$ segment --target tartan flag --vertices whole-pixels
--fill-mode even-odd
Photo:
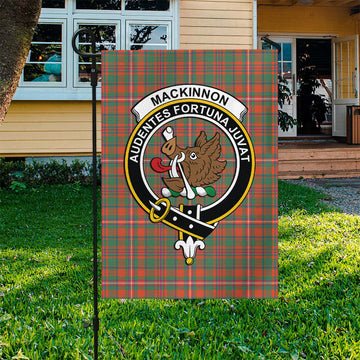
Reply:
[[[102,98],[102,296],[106,298],[261,298],[278,297],[277,214],[277,54],[274,50],[155,51],[107,51],[103,53],[102,66],[103,81]]]

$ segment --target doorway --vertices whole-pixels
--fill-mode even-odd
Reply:
[[[296,41],[296,77],[297,81],[296,90],[297,103],[296,104],[296,118],[298,123],[297,134],[299,135],[312,136],[331,135],[332,131],[332,102],[333,100],[331,56],[331,39],[298,38]]]
[[[278,76],[285,80],[285,84],[291,96],[289,101],[280,109],[298,121],[298,125],[291,128],[287,131],[282,131],[279,126],[279,137],[312,136],[310,135],[322,136],[327,135],[331,136],[333,119],[332,112],[333,93],[332,74],[332,44],[331,39],[317,38],[303,38],[289,35],[287,36],[268,36],[271,40],[277,43],[281,46],[281,51],[278,57]],[[273,48],[273,47],[259,39],[259,48],[264,49]]]
[[[285,92],[290,95],[288,96],[282,107],[280,105],[278,109],[284,112],[293,118],[296,118],[296,95],[295,97],[296,89],[295,83],[296,73],[296,40],[294,37],[286,36],[267,36],[273,41],[280,45],[281,50],[278,56],[278,77],[282,85],[286,87]],[[297,137],[297,126],[289,127],[288,131],[283,131],[279,125],[278,132],[279,137]],[[273,46],[262,40],[260,35],[258,47],[261,49],[275,49]]]

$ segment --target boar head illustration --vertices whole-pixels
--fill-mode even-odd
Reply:
[[[165,185],[174,192],[185,193],[189,199],[193,199],[195,195],[190,187],[196,188],[201,196],[204,196],[204,191],[202,191],[204,187],[213,183],[220,179],[220,173],[226,168],[226,161],[218,161],[221,153],[220,134],[216,133],[210,140],[207,140],[207,135],[203,130],[196,139],[193,147],[180,148],[177,144],[176,137],[174,137],[172,128],[168,127],[163,133],[166,140],[160,151],[170,159],[170,166],[163,166],[159,158],[153,159],[151,165],[154,170],[158,172],[162,172],[169,171],[169,177],[162,178]]]

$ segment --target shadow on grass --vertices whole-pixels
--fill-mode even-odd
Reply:
[[[325,196],[312,189],[279,181],[279,213],[286,221],[281,230],[280,265],[280,300],[138,300],[134,301],[100,300],[101,327],[111,333],[133,359],[171,358],[188,359],[214,358],[245,359],[283,359],[296,358],[301,350],[309,359],[332,358],[346,358],[352,346],[359,344],[359,317],[357,309],[359,305],[359,255],[352,243],[359,243],[359,222],[353,217],[338,214],[334,209],[319,202]],[[51,351],[54,355],[43,355],[51,359],[77,359],[75,352],[67,354],[65,349],[89,349],[93,331],[81,328],[81,319],[91,316],[92,287],[91,280],[91,188],[82,188],[78,191],[71,187],[48,187],[35,193],[29,190],[19,194],[0,192],[0,216],[5,220],[0,226],[1,247],[3,255],[2,284],[12,289],[3,296],[3,311],[14,316],[6,330],[13,347],[6,352],[10,359],[24,343],[29,344],[29,355],[37,345],[40,351]],[[101,330],[100,354],[103,359],[119,359],[119,347]],[[53,349],[47,342],[52,335],[59,350]],[[346,242],[342,241],[346,230],[350,235]],[[64,319],[72,325],[63,328]],[[25,333],[22,322],[28,327]],[[55,329],[46,328],[51,323]]]

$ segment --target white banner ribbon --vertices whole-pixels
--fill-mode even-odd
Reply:
[[[153,110],[162,105],[178,100],[190,100],[194,99],[199,100],[204,100],[220,106],[221,107],[227,110],[238,119],[242,122],[242,117],[246,114],[247,110],[245,105],[233,96],[219,89],[210,86],[191,84],[183,84],[181,85],[176,85],[160,89],[147,96],[138,102],[132,109],[133,114],[136,116],[138,122]]]

